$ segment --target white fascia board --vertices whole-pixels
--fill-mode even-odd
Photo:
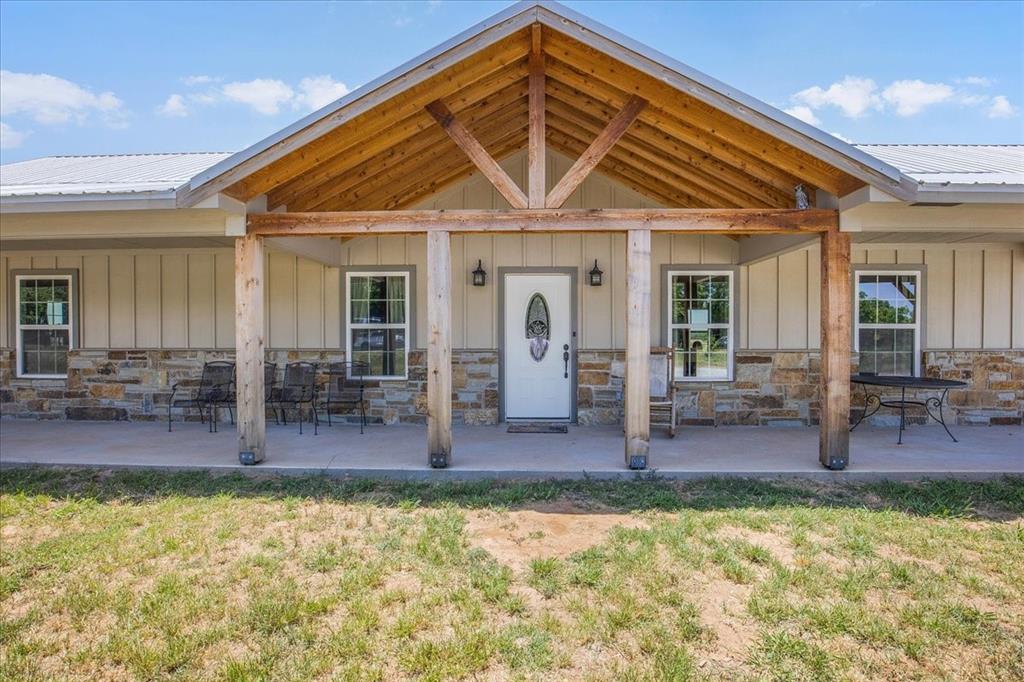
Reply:
[[[153,192],[147,193],[61,195],[28,195],[0,197],[0,213],[41,213],[165,209],[176,209],[175,192]]]
[[[916,202],[941,203],[990,203],[995,204],[1018,203],[1024,204],[1024,185],[1016,184],[978,184],[923,184],[918,192]]]

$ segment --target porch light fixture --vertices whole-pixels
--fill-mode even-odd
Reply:
[[[474,286],[485,286],[486,282],[486,271],[482,267],[482,260],[478,259],[478,266],[472,273],[472,282]]]
[[[602,281],[603,271],[599,269],[598,264],[596,258],[595,261],[594,267],[589,273],[589,282],[591,286],[602,286]]]

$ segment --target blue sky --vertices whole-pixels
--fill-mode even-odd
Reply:
[[[508,3],[471,2],[187,3],[25,3],[6,0],[0,4],[0,116],[4,163],[46,155],[170,151],[232,151],[244,148],[339,95],[378,76],[505,7]],[[950,143],[1023,143],[1024,136],[1024,2],[966,3],[948,2],[722,3],[566,2],[570,7],[746,92],[855,142]]]

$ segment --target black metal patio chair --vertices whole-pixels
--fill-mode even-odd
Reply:
[[[363,362],[354,361],[330,363],[327,384],[326,400],[322,403],[326,410],[328,425],[332,427],[332,405],[345,406],[351,406],[353,410],[358,409],[360,418],[360,433],[363,434],[367,421],[364,398],[365,382],[364,377],[369,374],[369,366]]]
[[[235,373],[235,363],[227,361],[213,361],[204,364],[199,384],[193,391],[184,381],[173,384],[168,403],[168,431],[172,432],[172,410],[176,407],[198,410],[202,422],[206,424],[206,417],[209,416],[209,429],[211,433],[216,431],[215,420],[215,405],[224,403],[232,398]],[[174,398],[178,390],[191,390],[187,397]]]
[[[286,406],[290,405],[298,411],[299,433],[302,434],[303,414],[303,406],[309,406],[314,427],[314,435],[318,434],[318,417],[316,412],[317,384],[317,376],[318,364],[308,362],[294,362],[286,364],[283,382],[277,390],[274,402],[281,411],[283,422],[287,425],[287,415]]]

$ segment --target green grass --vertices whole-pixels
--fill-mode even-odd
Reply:
[[[629,481],[417,483],[131,471],[99,472],[30,469],[0,469],[0,679],[341,680],[553,679],[638,680],[1024,679],[1024,480],[853,485],[721,480],[681,483],[646,477]]]

